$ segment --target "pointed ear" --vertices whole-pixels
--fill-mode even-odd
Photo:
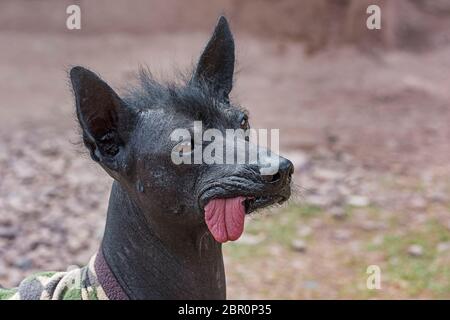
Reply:
[[[92,159],[105,165],[110,169],[117,170],[117,161],[116,156],[127,141],[130,132],[132,127],[134,116],[134,112],[128,108],[120,98],[107,83],[102,80],[94,73],[82,67],[77,66],[71,69],[70,75],[76,102],[76,112],[83,134],[83,139],[84,143],[89,150]]]
[[[193,81],[205,83],[212,89],[214,93],[219,95],[223,99],[228,100],[228,96],[232,89],[235,58],[235,50],[233,36],[230,30],[229,25],[225,17],[221,16],[216,26],[213,34],[202,54],[200,58],[193,76]]]

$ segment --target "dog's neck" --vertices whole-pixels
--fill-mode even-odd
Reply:
[[[203,225],[196,230],[180,225],[161,226],[153,221],[148,221],[150,214],[144,215],[142,211],[130,198],[121,186],[115,181],[111,191],[106,225],[102,245],[102,249],[105,259],[120,285],[130,299],[225,299],[226,289],[221,244],[217,243],[205,230]]]

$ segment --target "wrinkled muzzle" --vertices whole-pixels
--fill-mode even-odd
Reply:
[[[261,208],[286,201],[290,196],[290,189],[291,177],[294,169],[291,162],[266,148],[238,137],[214,140],[217,150],[225,151],[211,153],[205,148],[206,152],[204,162],[211,164],[221,164],[228,165],[230,169],[225,175],[206,185],[200,196],[200,205],[204,210],[204,218],[210,232],[218,242],[234,241],[240,237],[244,229],[245,214],[249,213]]]

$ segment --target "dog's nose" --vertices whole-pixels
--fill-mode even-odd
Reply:
[[[286,182],[290,182],[291,177],[294,171],[294,167],[291,161],[285,158],[281,157],[280,157],[278,170],[275,174],[271,175],[262,175],[263,179],[267,182],[276,182],[280,181],[284,183]]]

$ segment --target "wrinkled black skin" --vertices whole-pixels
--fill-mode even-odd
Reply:
[[[221,244],[215,241],[204,222],[204,207],[209,199],[231,197],[239,195],[256,197],[255,201],[247,212],[288,199],[290,194],[290,177],[293,165],[287,160],[281,158],[280,174],[274,179],[261,176],[257,165],[174,165],[171,160],[171,151],[176,143],[170,140],[169,135],[175,128],[191,128],[194,120],[202,120],[205,128],[216,128],[224,131],[228,128],[240,128],[243,111],[229,103],[229,96],[232,86],[234,67],[234,41],[226,19],[221,17],[190,79],[181,85],[162,85],[153,80],[148,72],[141,71],[140,86],[132,88],[121,98],[102,80],[94,73],[81,67],[74,67],[70,72],[76,103],[77,116],[82,130],[84,143],[93,159],[114,179],[110,197],[106,226],[101,248],[106,260],[121,286],[131,299],[226,299],[225,278]]]

